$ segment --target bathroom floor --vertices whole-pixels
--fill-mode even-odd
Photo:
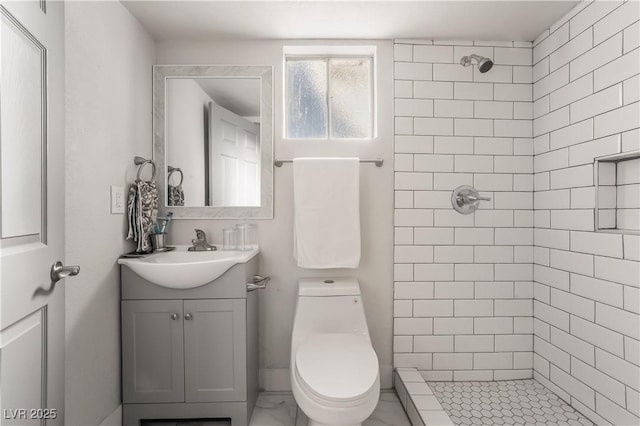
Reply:
[[[308,418],[297,406],[292,393],[267,392],[259,395],[249,426],[307,426]],[[393,391],[386,391],[381,393],[378,405],[370,417],[363,422],[363,426],[411,426],[399,400]],[[229,421],[202,420],[186,421],[144,421],[142,426],[229,426]]]
[[[259,397],[249,426],[306,426],[308,420],[305,414],[298,408],[292,395],[288,393],[263,393]],[[368,419],[363,422],[363,426],[412,426],[405,414],[400,402],[393,391],[381,392],[379,403],[374,412]]]
[[[490,382],[428,382],[430,388],[455,425],[493,425],[534,424],[538,426],[545,425],[593,426],[594,424],[534,379]]]

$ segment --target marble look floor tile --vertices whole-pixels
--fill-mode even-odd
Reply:
[[[283,394],[263,393],[259,397],[249,426],[307,426],[308,420],[307,416],[298,408],[292,395],[290,394]],[[390,391],[381,392],[378,405],[370,417],[363,422],[363,426],[411,426],[411,425],[395,393]]]
[[[287,393],[283,394],[279,393],[263,393],[259,395],[249,426],[296,426],[296,419],[297,407],[293,395]]]
[[[305,413],[299,408],[298,407],[297,414],[296,422],[295,426],[307,426],[309,420]]]
[[[398,398],[393,392],[382,392],[377,407],[369,418],[363,422],[363,426],[411,426]]]

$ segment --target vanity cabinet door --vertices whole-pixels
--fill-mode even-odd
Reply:
[[[212,299],[208,300],[184,300],[185,363],[185,393],[187,402],[240,401],[246,401],[246,299]]]
[[[128,300],[121,303],[122,327],[122,338],[123,400],[127,403],[169,402],[184,402],[183,315],[183,300]]]

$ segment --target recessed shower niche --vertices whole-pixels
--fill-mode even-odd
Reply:
[[[640,234],[640,151],[625,153],[596,158],[594,163],[596,190],[596,231]]]

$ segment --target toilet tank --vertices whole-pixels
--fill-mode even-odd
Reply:
[[[300,279],[298,289],[298,296],[347,296],[360,295],[360,290],[358,280],[354,278],[306,278],[304,279]]]
[[[320,278],[316,279],[300,279],[293,326],[292,342],[294,346],[305,338],[309,333],[347,333],[360,335],[370,342],[369,334],[358,281],[353,278]]]

